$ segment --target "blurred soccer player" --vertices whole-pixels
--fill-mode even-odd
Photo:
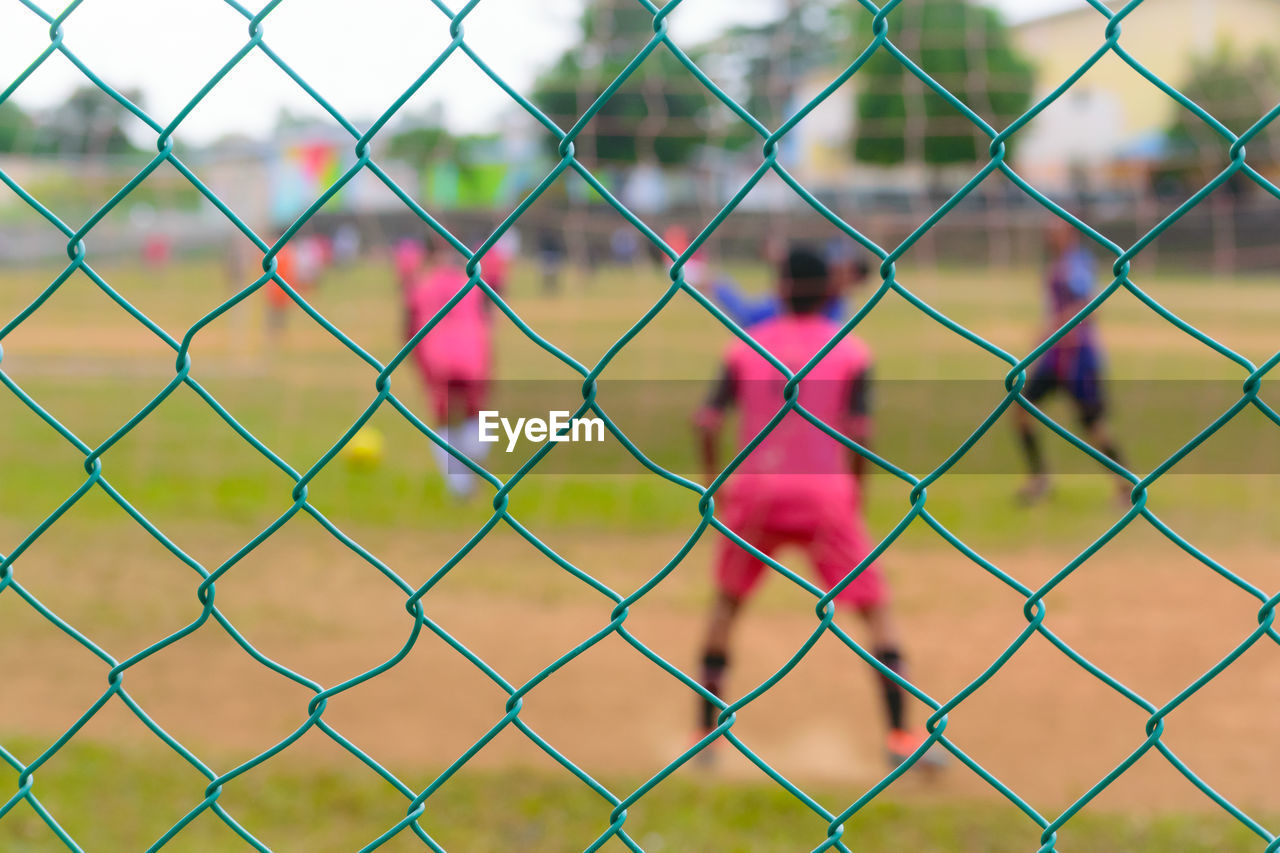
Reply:
[[[509,230],[493,244],[481,259],[481,269],[484,280],[497,291],[501,292],[505,289],[518,249],[518,239]]]
[[[406,237],[396,241],[392,248],[392,261],[397,280],[403,292],[410,286],[421,274],[426,260],[426,251],[424,245],[416,239]]]
[[[448,444],[478,463],[482,462],[490,445],[479,441],[479,412],[485,408],[492,368],[490,299],[478,288],[472,288],[442,316],[415,348],[413,355],[422,373],[439,434]],[[445,249],[423,247],[422,261],[416,272],[402,278],[406,315],[406,338],[411,338],[425,325],[468,283],[468,277],[461,264],[452,262]],[[435,443],[431,444],[449,490],[458,500],[469,497],[477,483],[474,474]]]
[[[1061,389],[1071,397],[1088,441],[1112,460],[1119,461],[1119,452],[1105,427],[1106,401],[1103,385],[1103,352],[1090,315],[1068,332],[1035,362],[1022,394],[1030,403],[1037,405],[1055,390]],[[1068,323],[1095,296],[1096,276],[1092,255],[1082,243],[1079,233],[1070,223],[1055,218],[1046,230],[1045,238],[1050,262],[1045,282],[1049,317],[1042,341]],[[1017,405],[1014,409],[1017,431],[1028,468],[1028,479],[1018,496],[1025,503],[1033,503],[1043,498],[1049,491],[1049,480],[1032,416]],[[1128,482],[1119,480],[1121,494],[1127,494]]]
[[[684,279],[695,288],[700,288],[705,281],[708,271],[708,265],[704,249],[699,249],[684,262],[683,269]],[[672,224],[663,233],[663,239],[671,250],[678,255],[683,255],[688,249],[692,243],[692,238],[685,226],[678,224]],[[665,268],[665,260],[659,263]]]
[[[287,292],[274,281],[268,281],[263,288],[266,297],[267,311],[267,328],[269,337],[273,340],[277,340],[283,335],[287,323],[288,311],[293,301]],[[300,289],[301,281],[298,270],[294,248],[286,242],[276,253],[276,275],[296,290]]]
[[[735,471],[717,497],[717,513],[726,526],[769,557],[781,547],[795,544],[807,550],[824,588],[829,589],[844,579],[871,551],[872,541],[863,521],[861,492],[867,463],[795,412],[788,413]],[[821,312],[833,296],[833,280],[822,254],[795,247],[781,264],[779,291],[782,313],[752,329],[754,339],[793,371],[803,367],[841,328]],[[782,405],[784,381],[775,368],[742,341],[735,341],[728,351],[720,379],[696,419],[700,452],[708,483],[719,473],[716,447],[726,412],[735,407],[739,410],[739,446],[747,444],[766,426]],[[865,446],[870,441],[870,350],[862,341],[850,335],[826,355],[800,385],[800,400],[809,412]],[[715,566],[716,594],[702,656],[701,684],[711,693],[721,697],[730,658],[730,636],[742,606],[766,572],[766,565],[726,537],[719,542]],[[871,651],[886,668],[901,675],[904,667],[898,629],[890,609],[888,589],[877,565],[870,564],[836,595],[836,603],[858,612],[869,630]],[[927,735],[907,727],[906,692],[890,678],[879,677],[888,732],[887,754],[896,767],[920,746]],[[702,734],[714,728],[719,709],[710,702],[700,702],[698,724]],[[937,760],[936,750],[930,750],[929,761]]]
[[[562,239],[551,229],[545,228],[538,235],[538,255],[541,272],[543,293],[547,295],[553,295],[559,291],[561,284],[561,273],[565,260],[565,250]]]
[[[360,256],[362,245],[360,230],[353,223],[343,223],[334,232],[332,242],[333,262],[340,266],[347,266],[355,262]]]
[[[833,288],[838,298],[843,298],[868,277],[869,269],[866,259],[858,250],[856,245],[851,239],[836,237],[827,241],[824,248],[826,260],[833,280]]]
[[[296,235],[279,248],[276,255],[276,275],[285,282],[296,292],[304,295],[315,288],[324,266],[320,245],[315,236],[300,237]],[[267,326],[269,337],[276,341],[283,335],[293,301],[287,292],[274,281],[268,281],[263,288],[267,303]]]

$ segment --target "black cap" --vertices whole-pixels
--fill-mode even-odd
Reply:
[[[822,252],[812,247],[796,245],[789,250],[781,271],[784,280],[781,296],[792,313],[804,314],[818,312],[831,296],[831,284],[827,262]]]
[[[784,270],[788,278],[795,281],[825,280],[829,274],[827,262],[823,254],[814,248],[806,245],[795,245],[790,248],[784,264]]]

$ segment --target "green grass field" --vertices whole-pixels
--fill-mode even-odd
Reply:
[[[1151,531],[1128,530],[1048,598],[1051,628],[1153,702],[1167,701],[1256,627],[1257,603]],[[218,583],[218,604],[260,650],[329,686],[384,661],[405,639],[403,597],[306,519],[294,520]],[[1043,643],[1032,643],[953,715],[955,739],[1047,816],[1056,816],[1142,741],[1145,716]],[[104,476],[181,547],[211,570],[289,507],[292,481],[250,448],[193,393],[183,387],[103,457]],[[195,338],[192,374],[244,425],[300,472],[312,466],[373,399],[375,372],[296,310],[281,341],[266,338],[260,300],[251,300]],[[197,616],[196,575],[171,557],[103,494],[92,491],[13,565],[16,579],[121,660]],[[173,353],[81,277],[76,277],[3,342],[3,372],[90,446],[105,440],[173,377]],[[527,718],[615,793],[625,794],[682,751],[692,696],[623,643],[608,640],[530,694]],[[501,527],[424,600],[428,613],[517,684],[607,622],[610,604]],[[204,782],[113,702],[37,776],[36,793],[86,850],[141,850],[201,799]],[[126,674],[131,694],[170,731],[221,772],[257,754],[301,723],[308,694],[253,662],[212,625]],[[532,475],[512,493],[512,513],[573,563],[625,595],[657,571],[697,523],[697,495],[638,472],[629,475]],[[366,471],[336,460],[309,487],[311,503],[414,585],[426,580],[489,516],[485,501],[459,507],[446,498],[423,437],[388,408],[373,420],[387,440],[383,463]],[[881,778],[871,681],[846,651],[822,642],[794,674],[742,715],[743,738],[836,812]],[[423,823],[449,850],[579,850],[607,827],[609,806],[514,734],[506,733],[434,798]],[[998,474],[957,470],[929,489],[928,508],[959,537],[1028,585],[1042,584],[1121,515],[1105,475],[1064,475],[1051,501],[1028,511],[1014,505],[1016,460],[1006,423],[982,442]],[[411,785],[425,785],[502,715],[503,695],[439,642],[333,704],[334,723]],[[1020,598],[917,524],[885,556],[921,686],[937,697],[953,695],[996,657],[1024,625]],[[404,799],[322,738],[310,736],[227,788],[226,807],[275,850],[352,850],[402,816]],[[640,802],[626,823],[645,850],[790,850],[817,847],[826,827],[748,764],[708,776],[685,769]],[[1259,645],[1170,719],[1168,741],[1208,781],[1260,820],[1273,812],[1275,649]],[[105,690],[105,669],[11,594],[0,595],[0,744],[30,762]],[[1265,845],[1150,755],[1066,827],[1060,850],[1261,850]],[[933,784],[903,780],[847,826],[858,850],[1034,850],[1040,830],[964,769],[955,766]],[[1261,462],[1256,475],[1173,472],[1152,488],[1151,507],[1189,540],[1264,590],[1277,589],[1276,477]],[[662,294],[666,278],[655,271],[606,270],[554,297],[539,294],[532,269],[519,269],[509,302],[538,333],[590,366]],[[0,390],[0,553],[8,553],[84,481],[83,457],[6,390]],[[902,264],[900,279],[934,307],[1014,354],[1030,350],[1040,318],[1034,271],[919,270]],[[860,329],[875,351],[878,380],[986,380],[997,394],[1007,367],[891,295]],[[1138,282],[1180,316],[1259,364],[1275,351],[1280,277],[1225,281],[1166,275]],[[1123,380],[1243,380],[1244,372],[1121,293],[1100,315],[1113,377]],[[679,297],[625,349],[601,379],[606,409],[611,380],[709,382],[729,334],[690,299]],[[400,319],[390,274],[373,262],[326,276],[313,304],[380,361],[399,348]],[[100,270],[122,294],[176,338],[229,293],[216,263],[190,261],[159,274],[128,266]],[[711,548],[704,542],[629,617],[636,635],[678,666],[693,667]],[[776,670],[812,627],[811,603],[778,581],[768,586],[743,629],[740,691]],[[1116,399],[1116,433],[1137,460],[1160,458],[1204,425],[1161,420]],[[574,380],[574,374],[500,319],[499,376],[514,380]],[[883,474],[872,481],[868,509],[872,530],[883,536],[908,510],[907,486]],[[0,822],[0,850],[56,850],[59,846],[24,804]],[[15,316],[57,273],[53,270],[0,271],[0,319]],[[240,850],[234,835],[205,815],[172,843],[171,849]],[[692,455],[684,420],[641,449],[686,466]],[[392,380],[397,393],[415,412],[426,412],[419,381],[409,363]],[[1265,434],[1256,422],[1214,440],[1225,455]],[[763,269],[734,270],[750,287],[764,287]],[[1060,468],[1072,451],[1060,442],[1049,449]],[[1048,408],[1070,425],[1070,409],[1060,400]],[[406,836],[386,849],[414,849]]]
[[[584,848],[608,825],[609,806],[586,788],[527,771],[480,771],[443,788],[422,822],[446,849],[498,853],[515,849],[545,853]],[[826,838],[826,825],[779,789],[761,784],[721,784],[705,781],[667,783],[654,790],[629,814],[627,826],[635,840],[647,851],[713,850],[740,853],[787,851],[815,847]],[[227,807],[273,849],[333,851],[360,849],[403,815],[395,795],[376,778],[324,768],[293,765],[253,775],[225,799]],[[88,849],[135,850],[139,837],[159,837],[191,804],[181,793],[195,780],[159,753],[127,753],[74,744],[61,761],[78,769],[56,778],[46,804],[65,816],[64,827]],[[932,851],[976,850],[1006,853],[1034,849],[1040,841],[1034,827],[996,803],[958,803],[927,796],[872,803],[846,825],[847,838],[857,838],[857,849]],[[1193,853],[1257,849],[1256,839],[1245,830],[1201,815],[1172,816],[1084,814],[1060,835],[1062,847],[1110,853],[1177,850]],[[219,821],[201,817],[170,845],[175,850],[232,850],[246,846]],[[51,849],[40,818],[22,807],[5,824],[5,850],[20,853]],[[384,847],[389,850],[422,850],[419,840],[406,833]],[[817,788],[811,793],[821,801],[837,803],[849,792]],[[639,781],[615,781],[614,790],[627,790]],[[605,850],[625,849],[614,841]]]
[[[298,311],[278,347],[264,338],[260,299],[207,328],[193,346],[194,375],[251,431],[300,471],[326,451],[372,399],[375,372]],[[44,308],[5,339],[5,369],[26,391],[92,446],[102,441],[162,389],[173,373],[173,352],[81,277],[73,277]],[[201,519],[261,524],[283,510],[288,480],[242,440],[191,391],[182,388],[103,459],[109,477],[158,522]],[[421,436],[388,407],[372,422],[386,434],[389,464],[373,472],[352,472],[336,464],[319,476],[310,495],[337,519],[358,524],[456,527],[459,521],[482,518],[483,507],[455,511],[428,482],[434,470]],[[515,512],[539,524],[630,530],[682,528],[690,519],[688,493],[647,476],[555,478],[535,475],[513,495]],[[643,274],[605,271],[585,290],[556,299],[536,296],[529,280],[518,278],[510,300],[536,331],[589,366],[661,295],[662,276],[647,270]],[[944,329],[892,294],[865,323],[861,333],[875,348],[879,380],[990,380],[992,405],[998,398],[1004,364]],[[1032,271],[922,273],[915,279],[908,270],[901,277],[915,292],[967,327],[1013,353],[1026,352],[1039,325],[1039,301]],[[1180,332],[1123,293],[1101,313],[1114,378],[1124,380],[1243,380],[1243,370]],[[0,494],[0,510],[19,525],[32,526],[83,480],[76,452],[17,400],[8,394],[0,399],[3,435],[0,464],[21,487]],[[1004,511],[1010,480],[997,476],[967,476],[962,465],[957,475],[937,485],[929,501],[941,519],[954,519],[979,546],[1072,537],[1113,515],[1085,482],[1061,497],[1074,505],[1070,523],[1028,527],[1025,516]],[[1280,294],[1266,279],[1232,282],[1160,279],[1149,291],[1198,327],[1258,363],[1271,355]],[[689,299],[676,299],[614,361],[601,382],[637,380],[710,381],[729,333]],[[376,266],[332,274],[316,297],[317,307],[378,359],[389,359],[401,343],[398,310],[390,278]],[[1177,477],[1177,469],[1152,500],[1173,522],[1236,539],[1241,513],[1264,527],[1266,486],[1243,478]],[[216,265],[179,267],[158,278],[130,268],[105,271],[122,293],[176,338],[228,294]],[[557,405],[573,406],[577,376],[501,319],[499,376],[504,380],[556,380]],[[1117,432],[1145,459],[1158,459],[1195,434],[1187,423],[1169,423],[1158,433],[1120,400]],[[2,315],[12,317],[39,291],[50,271],[6,274]],[[873,490],[872,518],[885,525],[904,511],[906,490],[887,478]],[[683,423],[641,449],[686,464],[693,456]],[[392,379],[398,395],[422,416],[427,410],[411,363]],[[997,429],[979,446],[1007,458],[1003,471],[1017,470],[1008,431]],[[1048,448],[1060,464],[1077,453],[1062,442]],[[763,288],[762,270],[742,270],[744,280]],[[1049,408],[1071,427],[1069,406]],[[1125,422],[1144,427],[1140,437],[1125,434]],[[1240,420],[1256,428],[1262,418],[1247,412]],[[933,455],[940,461],[951,446],[939,444]],[[1231,441],[1214,438],[1200,454]]]

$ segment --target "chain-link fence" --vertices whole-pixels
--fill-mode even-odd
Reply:
[[[84,458],[83,484],[0,561],[0,594],[18,598],[111,667],[103,693],[66,732],[26,764],[0,746],[0,755],[18,774],[18,788],[0,804],[0,818],[25,801],[69,849],[81,849],[41,801],[37,774],[109,701],[120,700],[160,740],[208,779],[202,801],[151,845],[160,849],[200,815],[210,811],[255,849],[268,849],[219,802],[227,784],[277,755],[310,731],[322,732],[404,795],[405,816],[364,849],[374,849],[396,836],[412,832],[428,849],[443,850],[420,822],[434,794],[502,731],[517,730],[599,796],[608,824],[589,851],[616,840],[635,851],[643,848],[628,832],[628,809],[715,740],[724,740],[829,825],[818,851],[857,849],[844,824],[937,745],[1041,827],[1041,850],[1055,850],[1060,829],[1141,758],[1157,752],[1211,802],[1258,835],[1260,849],[1280,850],[1277,836],[1206,784],[1162,739],[1166,717],[1265,637],[1280,642],[1273,626],[1278,597],[1259,589],[1184,539],[1148,507],[1148,489],[1172,467],[1246,408],[1253,408],[1280,427],[1280,415],[1258,397],[1264,377],[1280,362],[1280,352],[1258,365],[1190,325],[1146,292],[1131,274],[1134,261],[1157,237],[1230,179],[1246,178],[1277,199],[1280,191],[1249,164],[1247,144],[1280,114],[1279,105],[1238,136],[1127,53],[1121,36],[1125,20],[1143,0],[1113,10],[1098,0],[1088,0],[1098,14],[1098,45],[1077,70],[1007,127],[995,127],[936,82],[888,37],[890,20],[902,2],[859,2],[873,23],[871,42],[826,88],[777,127],[766,126],[724,92],[669,36],[669,17],[683,3],[636,0],[652,19],[652,38],[570,127],[560,127],[494,71],[468,43],[463,25],[479,0],[455,9],[433,0],[453,40],[375,122],[361,130],[272,50],[267,37],[275,0],[256,13],[234,0],[225,2],[247,22],[248,38],[171,122],[161,125],[79,59],[63,28],[82,0],[54,15],[30,0],[19,2],[49,26],[49,46],[0,93],[0,105],[55,53],[74,64],[91,82],[154,131],[156,153],[150,162],[81,225],[69,224],[2,171],[0,180],[65,238],[68,264],[27,307],[0,328],[0,342],[33,315],[74,275],[83,275],[174,352],[174,376],[154,398],[98,445],[90,444],[58,420],[4,370],[0,349],[0,382]],[[632,593],[624,596],[574,565],[535,536],[508,511],[509,496],[556,445],[547,442],[513,476],[500,480],[449,446],[448,452],[493,487],[492,516],[427,582],[415,589],[331,522],[308,499],[308,486],[380,409],[397,411],[429,442],[448,445],[394,393],[402,363],[440,318],[475,288],[530,339],[581,377],[581,404],[574,416],[600,417],[614,437],[653,475],[686,490],[700,521],[679,552]],[[1218,134],[1231,157],[1220,173],[1130,246],[1118,245],[1026,182],[1006,159],[1008,142],[1110,53]],[[1240,397],[1184,447],[1144,475],[1129,472],[1020,397],[1030,364],[1119,291],[1126,291],[1180,331],[1239,366]],[[808,191],[779,161],[779,144],[814,109],[878,55],[889,55],[989,139],[988,157],[971,179],[896,246],[881,246]],[[1231,652],[1162,705],[1150,702],[1081,654],[1046,626],[1046,596],[1129,525],[1148,524],[1206,567],[1258,600],[1257,625]],[[1113,278],[1075,317],[1030,353],[1009,353],[936,310],[898,278],[896,262],[983,182],[998,173],[1114,257]],[[938,324],[938,333],[960,336],[1008,365],[1004,399],[934,471],[908,471],[854,443],[799,405],[798,388],[814,366],[893,292]],[[773,421],[706,488],[654,464],[611,420],[596,381],[619,353],[674,299],[691,299],[771,363],[786,380]],[[812,210],[877,257],[879,283],[857,312],[805,368],[791,372],[685,279],[685,264],[761,180],[772,173],[786,183]],[[1040,588],[1028,587],[977,553],[930,513],[928,492],[1011,407],[1022,407],[1077,450],[1132,484],[1132,507]],[[666,51],[756,135],[762,159],[750,178],[681,253],[665,243],[653,226],[627,209],[575,155],[575,141],[612,95],[658,51]],[[577,174],[669,260],[670,286],[595,364],[583,364],[530,327],[484,278],[485,255],[546,190],[569,173]],[[305,514],[402,590],[411,633],[403,648],[384,663],[342,683],[325,686],[264,656],[217,607],[218,581],[293,517]],[[331,197],[362,171],[374,176],[465,261],[468,284],[387,363],[376,359],[314,308],[276,269],[279,251]],[[779,421],[792,411],[910,486],[910,505],[887,536],[834,588],[825,592],[752,547],[717,517],[715,498],[726,479]],[[1043,815],[948,737],[948,715],[994,676],[1037,633],[1085,671],[1148,715],[1142,743],[1062,813]],[[465,56],[558,141],[559,162],[473,252],[378,165],[377,134],[451,56]],[[932,696],[888,669],[834,621],[834,597],[915,522],[926,524],[970,560],[1024,599],[1025,630],[973,680],[953,696]],[[366,409],[311,468],[298,471],[256,437],[202,385],[191,348],[205,328],[260,289],[273,285],[377,374]],[[737,715],[786,676],[825,634],[834,637],[858,658],[929,707],[928,739],[910,758],[838,813],[827,809],[759,756],[734,732]],[[174,147],[174,131],[235,66],[254,52],[266,57],[302,88],[348,133],[357,159],[274,243],[257,233],[183,162]],[[206,566],[183,550],[112,486],[104,455],[184,386],[192,390],[249,445],[293,481],[290,507],[219,566]],[[779,670],[736,701],[725,703],[632,634],[626,622],[631,608],[673,572],[697,542],[713,529],[753,553],[814,598],[813,632]],[[203,610],[195,621],[125,660],[116,659],[35,597],[15,570],[23,554],[91,490],[106,494],[173,556],[201,578],[195,591]],[[525,697],[545,679],[612,634],[695,694],[721,708],[715,729],[633,791],[612,791],[560,752],[520,716]],[[176,170],[261,251],[263,274],[193,324],[178,338],[167,333],[93,268],[94,227],[164,163]],[[508,526],[572,576],[614,602],[607,625],[523,683],[512,683],[424,613],[423,599],[498,525]],[[218,773],[153,720],[129,692],[129,670],[214,621],[257,663],[314,692],[307,718],[288,737],[229,771]],[[508,694],[504,713],[494,726],[424,788],[413,789],[325,720],[329,700],[390,670],[430,633],[440,638]]]

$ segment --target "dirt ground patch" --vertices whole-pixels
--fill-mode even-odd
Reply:
[[[1257,625],[1258,601],[1154,535],[1134,534],[1108,547],[1048,596],[1048,626],[1066,642],[1158,707],[1241,643]],[[1063,809],[1142,743],[1147,714],[1076,665],[1041,637],[1033,637],[991,680],[951,714],[948,731],[961,748],[1041,810]],[[216,602],[260,652],[327,688],[387,661],[406,643],[413,625],[399,588],[315,530],[291,524],[218,583]],[[424,599],[428,616],[517,687],[608,624],[613,604],[507,531],[485,541]],[[653,774],[682,751],[691,737],[694,699],[690,691],[614,634],[550,675],[525,698],[521,718],[591,774]],[[213,622],[127,671],[125,687],[157,722],[222,771],[269,748],[303,722],[312,691],[256,663]],[[427,781],[502,718],[507,693],[437,636],[425,630],[399,665],[331,700],[324,719],[407,780]],[[43,540],[17,563],[14,574],[27,589],[118,659],[124,659],[197,618],[197,577],[140,533]],[[794,780],[869,786],[882,776],[881,728],[872,672],[829,635],[779,685],[741,712],[735,731],[768,762]],[[1021,597],[952,550],[893,549],[884,560],[907,633],[912,679],[940,702],[954,695],[992,663],[1025,626]],[[1221,675],[1168,717],[1164,741],[1204,780],[1241,805],[1270,802],[1280,729],[1273,711],[1280,699],[1280,649],[1264,637]],[[10,592],[0,597],[0,733],[55,739],[105,690],[108,666],[61,633]],[[624,624],[637,640],[687,672],[694,672],[711,548],[702,544],[660,586],[631,609]],[[730,680],[735,696],[753,688],[784,664],[816,627],[810,599],[774,578],[743,621]],[[561,535],[552,547],[610,587],[626,595],[657,571],[681,545],[678,536]],[[1182,809],[1211,804],[1154,751],[1098,799],[1098,808]],[[461,544],[461,537],[370,531],[362,541],[416,587]],[[1072,556],[1067,549],[987,556],[1028,585],[1042,584]],[[115,700],[77,736],[125,744],[154,737]],[[512,728],[478,754],[476,766],[551,765],[552,761]],[[1270,552],[1238,548],[1214,556],[1265,591],[1280,587],[1280,573]],[[955,764],[937,780],[905,784],[940,796],[980,794],[987,786]],[[327,762],[354,760],[314,732],[292,746],[290,754]],[[222,537],[206,528],[175,536],[192,554],[215,553]],[[736,778],[760,774],[744,759],[728,754],[717,771]]]

